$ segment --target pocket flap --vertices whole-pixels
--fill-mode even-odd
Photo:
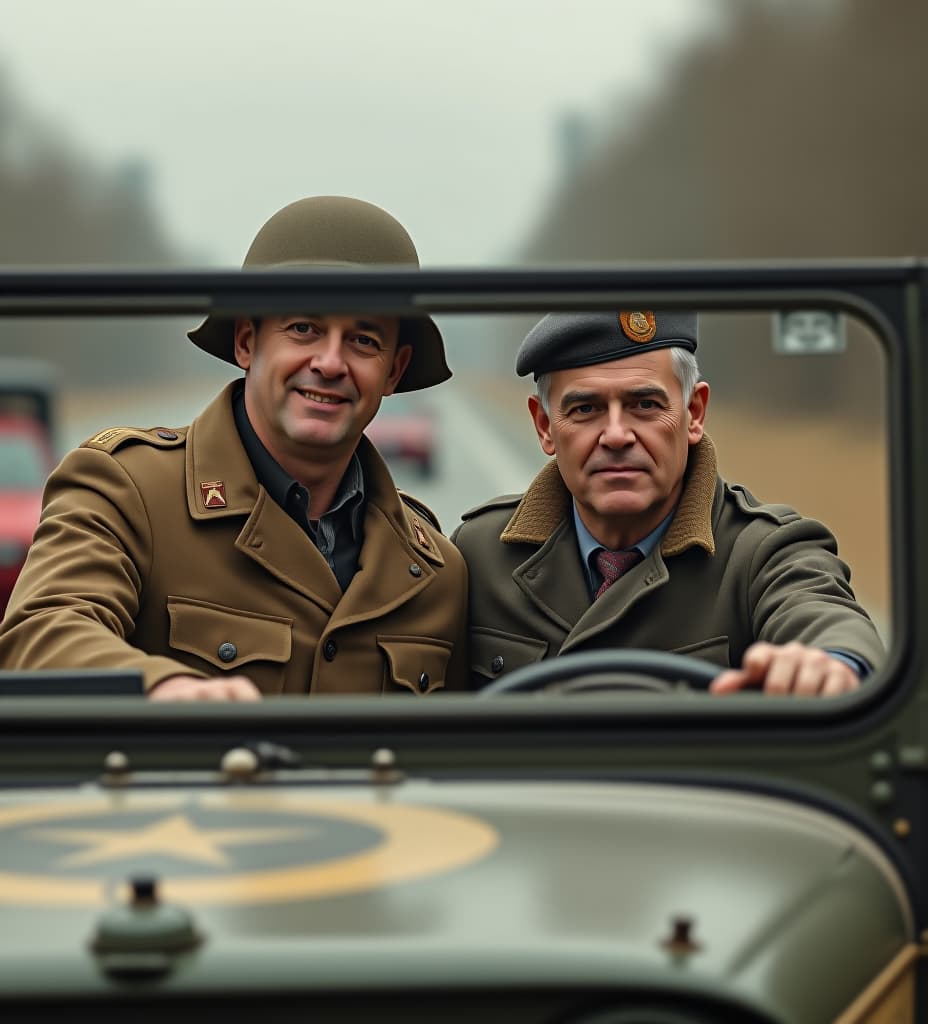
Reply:
[[[731,667],[729,644],[729,636],[718,636],[680,647],[674,649],[671,653],[697,658],[725,668]]]
[[[491,680],[506,672],[541,661],[547,652],[549,644],[538,639],[520,636],[482,627],[475,627],[470,632],[470,654],[472,671]]]
[[[233,669],[253,661],[263,660],[281,663],[288,661],[291,654],[292,632],[292,619],[270,616],[186,598],[170,597],[167,604],[170,621],[170,644],[173,648],[193,654],[223,670]]]
[[[452,646],[451,642],[421,637],[391,637],[377,636],[377,645],[386,655],[388,680],[419,695],[427,694],[444,687]]]

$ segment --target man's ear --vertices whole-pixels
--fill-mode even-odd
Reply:
[[[529,395],[528,400],[528,407],[543,451],[550,456],[555,454],[555,448],[550,430],[550,419],[536,395]]]
[[[407,343],[398,347],[394,355],[392,367],[383,392],[384,396],[393,395],[397,386],[410,361],[412,354],[412,346]]]
[[[700,380],[695,386],[687,409],[688,421],[688,443],[693,446],[703,437],[704,433],[705,420],[710,392],[709,383]]]
[[[236,362],[239,367],[247,371],[250,367],[254,353],[256,338],[256,334],[254,321],[248,318],[239,318],[235,320],[234,333],[234,353]]]

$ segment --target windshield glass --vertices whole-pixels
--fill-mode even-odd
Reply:
[[[704,427],[721,479],[749,515],[778,524],[797,514],[826,526],[848,571],[853,595],[874,623],[882,644],[889,647],[892,635],[886,352],[874,332],[855,317],[815,309],[793,312],[774,309],[748,313],[703,312],[698,319],[698,369],[710,392]],[[537,488],[551,459],[530,410],[536,387],[531,374],[521,377],[512,372],[525,337],[545,311],[508,315],[446,314],[437,316],[453,378],[426,391],[387,396],[365,432],[381,453],[397,487],[451,536],[468,516],[465,532],[501,497],[506,511],[495,534],[518,509],[518,495]],[[191,322],[171,318],[120,319],[76,318],[69,324],[70,342],[61,371],[71,384],[56,397],[57,453],[62,456],[83,444],[106,440],[120,428],[140,428],[168,445],[185,440],[185,429],[233,381],[242,379],[241,371],[200,352],[183,337]],[[546,635],[544,622],[522,630],[502,623],[480,581],[481,565],[471,562],[471,659],[478,663],[486,631],[501,627],[511,645],[516,635],[533,644]],[[32,338],[32,352],[54,361],[60,327],[49,331],[49,321],[13,319],[10,335]],[[760,637],[801,597],[787,596],[785,609],[767,606],[752,592],[742,592]],[[732,639],[723,654],[711,645],[696,654],[718,668],[734,662]],[[103,337],[110,339],[115,357],[89,371],[90,354]],[[770,569],[773,590],[800,570],[787,561]],[[659,649],[687,652],[692,638],[682,634],[672,642],[648,641]],[[729,592],[717,598],[720,621],[741,615],[722,606],[735,597]],[[529,662],[517,650],[501,656],[493,646],[489,658],[508,657],[515,668]],[[655,452],[642,430],[643,441],[621,450]],[[557,453],[567,480],[572,449]],[[821,586],[812,579],[798,585],[800,593]],[[579,491],[576,506],[584,522],[584,497]],[[537,556],[526,546],[516,563]],[[740,549],[722,557],[745,558]],[[12,484],[15,465],[4,471]],[[629,358],[613,365],[639,365]],[[715,523],[718,544],[724,531]],[[585,520],[595,532],[597,519]],[[511,554],[502,544],[499,557]]]
[[[928,160],[907,125],[922,123],[928,73],[920,51],[928,14],[921,4],[888,16],[859,3],[688,2],[471,3],[438,12],[423,0],[406,0],[388,10],[361,3],[298,6],[277,0],[231,18],[221,3],[143,5],[131,13],[111,0],[93,0],[58,11],[53,34],[39,5],[8,18],[0,45],[0,263],[5,268],[160,270],[382,263],[433,268],[721,265],[891,259],[924,251],[928,213],[918,202]],[[890,649],[900,609],[892,607],[889,392],[893,366],[873,328],[828,300],[807,309],[769,298],[762,302],[706,303],[699,311],[697,363],[710,396],[701,421],[733,511],[760,527],[798,514],[834,536],[841,593],[826,600],[860,605]],[[365,435],[383,458],[397,488],[417,502],[407,539],[421,555],[450,560],[430,530],[451,536],[474,509],[524,493],[553,457],[567,467],[569,437],[546,441],[530,408],[534,375],[514,372],[520,344],[549,306],[522,300],[510,311],[464,313],[440,295],[433,311],[452,378],[429,367],[428,386],[404,391],[401,368],[370,399],[288,369],[265,376],[264,400],[315,403],[318,421],[351,403],[349,437]],[[0,359],[32,360],[37,379],[0,405],[17,416],[32,404],[57,460],[94,437],[97,450],[144,441],[105,433],[116,428],[151,430],[167,454],[189,443],[185,429],[253,359],[187,339],[208,309],[204,298],[182,316],[6,316],[0,323]],[[354,513],[370,496],[343,463],[331,488],[275,445],[286,433],[285,420],[256,412],[253,396],[240,400],[258,441],[243,456],[254,469],[262,450],[286,473],[286,486],[259,466],[254,479],[280,508],[302,499],[289,482],[305,485],[305,517],[286,514],[333,574],[313,610],[335,607],[360,564],[389,576],[382,553],[364,555],[365,525]],[[556,572],[561,595],[596,594],[604,581],[589,539],[611,551],[650,538],[631,579],[648,577],[651,562],[706,554],[719,537],[659,535],[679,506],[696,436],[665,446],[679,471],[628,535],[606,536],[606,516],[581,494],[561,521],[580,543],[575,579]],[[263,662],[292,665],[294,644],[313,666],[323,627],[275,635],[272,620],[309,621],[293,608],[236,605],[228,589],[178,594],[167,579],[159,623],[203,672],[247,671],[250,656],[224,628],[204,625],[189,600],[256,615]],[[411,243],[327,252],[328,227],[300,254],[252,244],[272,216],[305,197],[354,196],[396,218]],[[668,639],[664,648],[734,667],[751,639],[787,636],[777,607],[768,607],[744,578],[741,589],[708,588],[729,619]],[[475,636],[486,680],[560,652],[554,627],[574,629],[581,616],[549,604],[545,628],[510,623],[488,593]],[[231,529],[234,508],[248,521],[223,468],[212,463],[174,503]],[[134,543],[131,600],[100,613],[133,648],[147,597],[136,569],[153,561],[137,515],[122,543]],[[440,671],[431,660],[404,674],[402,649],[372,632],[379,673],[407,689],[426,693]],[[819,583],[774,560],[760,590],[794,585],[808,599]],[[20,437],[0,460],[1,488],[14,486],[26,442]],[[396,632],[456,649],[457,640],[416,620]],[[394,344],[367,321],[350,344],[369,353]],[[3,540],[15,573],[37,517]],[[516,543],[546,543],[552,532],[512,534],[497,553],[512,554]],[[632,460],[609,469],[620,492],[643,467]],[[867,644],[850,659],[870,679],[876,658]],[[644,280],[634,307],[611,313],[654,314]],[[54,382],[49,410],[35,404],[39,378]],[[536,608],[545,602],[521,576],[513,588]],[[747,537],[730,556],[753,571]],[[678,608],[654,608],[653,616],[685,621]],[[649,647],[655,637],[643,627],[627,639]],[[133,484],[114,503],[133,514]],[[474,622],[474,609],[456,608],[449,620]],[[802,628],[797,636],[848,652]],[[92,593],[112,594],[107,578],[95,581]]]
[[[44,484],[47,468],[46,461],[40,447],[28,433],[19,436],[11,430],[6,430],[0,419],[0,489],[11,490],[34,489],[41,488]]]

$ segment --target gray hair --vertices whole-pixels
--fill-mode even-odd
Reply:
[[[671,346],[672,369],[681,387],[681,391],[688,406],[696,384],[701,379],[698,364],[695,354],[679,346]],[[546,414],[550,415],[549,403],[550,399],[551,373],[540,374],[536,382],[536,394],[542,407]]]

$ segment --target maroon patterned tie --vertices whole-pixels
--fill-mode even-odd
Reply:
[[[597,552],[596,556],[597,566],[604,581],[597,591],[594,599],[600,597],[622,574],[643,559],[641,553],[636,549],[612,551],[603,549]]]

